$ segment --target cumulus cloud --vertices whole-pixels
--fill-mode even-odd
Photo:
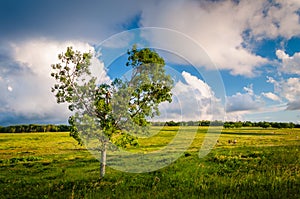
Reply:
[[[58,61],[57,55],[65,51],[68,46],[72,46],[76,49],[82,52],[94,51],[93,49],[89,44],[81,42],[61,42],[50,40],[41,39],[39,40],[32,40],[20,43],[11,44],[13,54],[10,55],[13,61],[11,63],[3,65],[0,76],[5,76],[1,82],[0,91],[2,95],[0,102],[2,108],[0,112],[5,113],[6,118],[0,118],[0,123],[17,121],[20,117],[24,122],[26,118],[33,122],[47,121],[66,122],[69,115],[69,112],[66,105],[58,105],[55,98],[51,92],[51,88],[54,84],[54,79],[50,76],[51,70],[51,64],[59,62]],[[91,60],[92,64],[92,72],[98,76],[103,81],[107,81],[109,80],[103,65],[98,59],[94,58]],[[7,116],[11,117],[9,121],[7,121]]]
[[[253,16],[254,12],[263,7],[261,1],[251,2],[246,3],[242,1],[238,4],[231,1],[219,1],[215,2],[209,1],[184,1],[176,1],[176,3],[168,1],[163,1],[158,4],[150,5],[147,10],[143,10],[141,24],[144,26],[154,26],[170,28],[181,32],[192,38],[194,42],[203,47],[213,62],[217,64],[218,68],[223,69],[230,70],[232,74],[237,74],[249,76],[253,76],[256,68],[268,62],[268,60],[252,53],[251,49],[247,49],[244,45],[243,33],[248,27],[249,16]],[[174,40],[168,44],[178,51],[185,51],[189,53],[189,56],[194,62],[203,64],[198,51],[195,47],[184,45]],[[156,35],[152,38],[152,42],[162,40],[161,37],[168,40],[170,35]]]
[[[275,93],[279,93],[277,94],[282,97],[286,100],[287,100],[287,110],[300,110],[300,105],[299,101],[300,97],[300,78],[294,77],[289,78],[285,80],[284,79],[280,80],[275,80],[274,78],[270,77],[269,76],[267,82],[271,83],[274,85],[274,89]]]
[[[173,99],[172,103],[164,103],[160,105],[161,116],[154,119],[167,121],[169,120],[180,121],[185,121],[194,120],[192,121],[201,120],[216,120],[214,119],[224,120],[224,111],[220,99],[216,98],[214,93],[210,86],[195,76],[194,76],[187,72],[183,72],[181,73],[183,80],[177,82],[172,90],[173,95]]]
[[[226,110],[229,112],[241,111],[252,110],[258,109],[261,105],[259,101],[258,103],[251,95],[247,94],[237,93],[237,94],[230,96],[226,99],[228,100],[227,103]]]
[[[271,92],[266,92],[268,93],[263,92],[262,95],[265,97],[274,101],[280,101],[280,97],[275,94]]]
[[[300,36],[300,31],[299,16],[300,2],[297,0],[291,0],[287,1],[281,0],[267,1],[256,1],[255,3],[252,1],[240,1],[249,4],[260,4],[252,13],[253,15],[247,21],[251,30],[252,36],[259,40],[265,38],[265,37],[270,38],[275,38],[279,36],[289,39],[294,36]]]
[[[250,0],[230,1],[193,0],[181,1],[143,1],[131,0],[118,7],[119,0],[105,1],[93,1],[83,4],[76,1],[70,7],[68,2],[56,2],[50,1],[29,3],[9,1],[5,2],[0,8],[0,23],[2,27],[0,34],[0,90],[1,94],[0,103],[0,121],[17,121],[17,118],[23,118],[23,121],[33,121],[44,118],[43,122],[50,118],[57,121],[63,121],[69,113],[64,105],[60,106],[56,104],[53,96],[49,91],[53,83],[50,76],[50,64],[56,62],[57,54],[65,50],[66,46],[73,45],[80,50],[94,50],[92,46],[85,42],[61,42],[67,39],[76,41],[81,40],[97,43],[111,35],[130,27],[145,27],[152,26],[165,28],[158,32],[153,31],[141,32],[142,37],[148,41],[150,46],[168,50],[167,62],[185,64],[189,62],[195,66],[216,70],[214,63],[222,70],[228,70],[232,74],[252,77],[256,75],[264,64],[268,64],[269,60],[254,53],[256,43],[266,39],[282,38],[286,41],[293,37],[300,37],[300,25],[299,20],[300,0],[268,0],[254,1]],[[209,85],[191,74],[185,72],[181,74],[184,80],[175,83],[173,104],[166,105],[165,113],[168,113],[168,118],[176,119],[179,115],[179,108],[186,111],[186,119],[208,119],[212,116],[211,103],[218,103],[217,99]],[[227,98],[227,110],[232,117],[238,118],[241,112],[257,111],[263,104],[261,96],[276,101],[286,101],[288,110],[299,110],[299,77],[283,80],[276,80],[269,77],[268,82],[274,84],[274,92],[264,92],[259,96],[255,95],[251,87],[244,87],[245,93],[237,93]],[[282,50],[277,50],[276,55],[281,63],[279,70],[286,74],[299,75],[300,52],[290,55]],[[124,37],[110,40],[105,47],[114,48],[125,47],[130,40],[135,40],[134,36],[124,34]],[[93,68],[93,73],[102,75],[101,80],[109,81],[102,63],[95,59],[92,64],[99,67]],[[180,31],[172,35],[166,28]],[[30,14],[24,4],[30,5]],[[32,39],[43,37],[49,39]]]
[[[281,65],[280,71],[286,74],[296,74],[300,75],[300,52],[295,53],[293,56],[290,56],[287,54],[282,50],[277,50],[276,52],[277,58],[281,60],[282,64]]]
[[[254,53],[255,45],[252,41],[259,41],[266,38],[273,39],[279,36],[288,39],[296,36],[300,36],[300,31],[299,14],[300,4],[298,0],[286,1],[277,0],[273,1],[264,0],[260,1],[242,0],[240,1],[162,1],[156,4],[147,5],[147,9],[143,10],[140,24],[143,26],[154,26],[174,29],[183,33],[190,37],[204,48],[214,63],[221,69],[230,70],[232,74],[236,75],[255,76],[257,69],[270,61]],[[181,49],[190,53],[190,56],[195,62],[202,63],[196,49],[173,41],[169,43],[176,49]],[[156,35],[152,42],[163,37],[168,41],[168,35]]]
[[[120,6],[114,6],[121,3],[117,0],[110,1],[92,1],[85,3],[73,2],[71,7],[68,2],[55,2],[51,1],[28,3],[21,2],[17,3],[8,1],[1,6],[0,21],[3,26],[0,35],[3,40],[9,40],[17,38],[25,38],[39,36],[49,37],[62,40],[71,38],[75,39],[79,38],[98,42],[113,34],[132,26],[133,27],[141,26],[146,27],[152,26],[175,29],[192,38],[196,43],[202,46],[214,62],[221,69],[229,70],[232,74],[239,75],[253,76],[258,68],[269,61],[253,52],[248,40],[260,40],[264,38],[275,38],[279,36],[287,39],[300,34],[299,14],[300,4],[298,0],[291,0],[287,1],[279,0],[271,1],[267,0],[255,1],[250,0],[230,1],[212,1],[208,0],[200,1],[190,0],[184,1],[180,0],[172,1],[143,1],[131,0]],[[205,64],[199,56],[199,52],[192,46],[187,46],[173,39],[169,44],[179,53],[179,49],[190,53],[188,58],[200,64]],[[152,42],[159,37],[168,40],[169,35],[154,35]],[[24,4],[31,6],[31,13],[27,12]],[[117,41],[120,45],[126,43],[126,39]],[[7,6],[12,9],[8,12]],[[18,15],[10,16],[17,12]],[[112,46],[117,45],[113,42]]]
[[[239,92],[231,96],[228,96],[227,99],[226,107],[226,111],[230,113],[231,112],[248,111],[257,110],[263,107],[264,106],[264,102],[260,99],[260,97],[254,94],[253,89],[251,84],[249,87],[244,87],[244,91],[245,89],[246,93],[241,93]]]

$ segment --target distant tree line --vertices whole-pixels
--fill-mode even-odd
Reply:
[[[300,124],[295,124],[291,122],[268,122],[264,121],[256,122],[247,121],[241,122],[242,121],[238,121],[236,122],[224,122],[224,128],[233,128],[250,127],[254,127],[271,128],[300,128]]]
[[[33,124],[30,124],[26,125],[18,125],[8,126],[4,127],[0,126],[0,133],[24,133],[41,132],[66,132],[70,131],[70,126],[68,125],[57,125],[49,124],[45,125]]]
[[[152,122],[152,126],[222,126],[225,128],[232,128],[251,127],[274,128],[300,128],[300,124],[295,124],[291,122],[287,123],[283,122],[265,122],[267,121],[259,122],[253,122],[249,121],[225,122],[214,120],[216,121],[201,120],[203,121],[197,121],[177,122],[173,121],[163,122]],[[45,125],[35,124],[30,124],[26,125],[20,125],[8,126],[4,127],[0,126],[0,133],[22,133],[43,132],[69,132],[70,130],[70,126],[68,125],[57,125],[49,124]]]
[[[173,121],[163,122],[152,122],[153,127],[154,126],[222,126],[225,128],[232,128],[251,127],[255,127],[270,128],[268,127],[277,128],[300,128],[300,124],[295,124],[291,122],[267,122],[265,121],[259,122],[243,121],[245,122],[239,121],[234,122],[230,121],[225,122],[214,120],[216,121],[201,120],[203,121],[197,121],[177,122]]]
[[[155,126],[223,126],[224,122],[215,120],[216,121],[201,120],[203,121],[189,121],[177,122],[173,121],[161,122],[152,122],[152,125]]]

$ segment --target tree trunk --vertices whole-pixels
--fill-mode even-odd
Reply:
[[[105,142],[102,150],[101,151],[100,169],[100,179],[102,179],[105,175],[106,159],[106,155],[107,151]]]

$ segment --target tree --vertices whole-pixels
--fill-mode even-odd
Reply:
[[[271,127],[271,124],[268,122],[264,122],[266,121],[262,122],[261,127],[263,128],[267,128]]]
[[[241,128],[243,125],[244,124],[240,121],[236,122],[234,124],[235,129],[236,128]]]
[[[167,127],[168,126],[180,126],[180,122],[174,122],[173,120],[165,123]]]
[[[127,79],[116,79],[110,83],[97,84],[97,78],[93,76],[90,71],[90,61],[93,55],[89,52],[85,53],[74,51],[72,47],[68,47],[66,52],[58,55],[60,62],[52,65],[53,72],[50,75],[55,78],[57,82],[52,89],[57,99],[57,103],[69,103],[69,109],[75,113],[68,119],[71,126],[70,135],[77,140],[79,144],[89,145],[89,149],[99,153],[101,159],[100,168],[100,178],[104,177],[105,173],[106,159],[107,150],[115,150],[116,146],[125,148],[130,145],[138,145],[137,135],[147,133],[149,124],[151,124],[146,120],[159,114],[158,104],[166,101],[171,102],[172,98],[171,90],[173,83],[171,77],[165,73],[165,62],[155,51],[148,48],[138,49],[135,45],[127,52],[128,58],[126,66],[132,68],[131,77]]]
[[[241,126],[246,127],[251,127],[252,125],[251,121],[247,121],[243,122],[243,125]]]

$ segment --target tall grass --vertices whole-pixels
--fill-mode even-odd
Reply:
[[[300,141],[300,131],[295,129],[257,129],[248,128],[224,130],[213,150],[205,158],[198,159],[198,151],[206,134],[206,128],[184,127],[187,133],[196,130],[197,134],[189,149],[177,160],[168,166],[159,170],[148,173],[135,174],[121,172],[108,167],[105,179],[99,180],[99,163],[87,150],[77,145],[73,139],[69,137],[68,133],[0,134],[0,198],[300,198],[300,155],[299,151]],[[158,150],[167,145],[174,137],[177,131],[176,127],[166,127],[150,138],[140,139],[140,148],[130,148],[131,152],[149,152]],[[236,144],[227,142],[236,139]],[[152,132],[157,132],[156,126]]]

